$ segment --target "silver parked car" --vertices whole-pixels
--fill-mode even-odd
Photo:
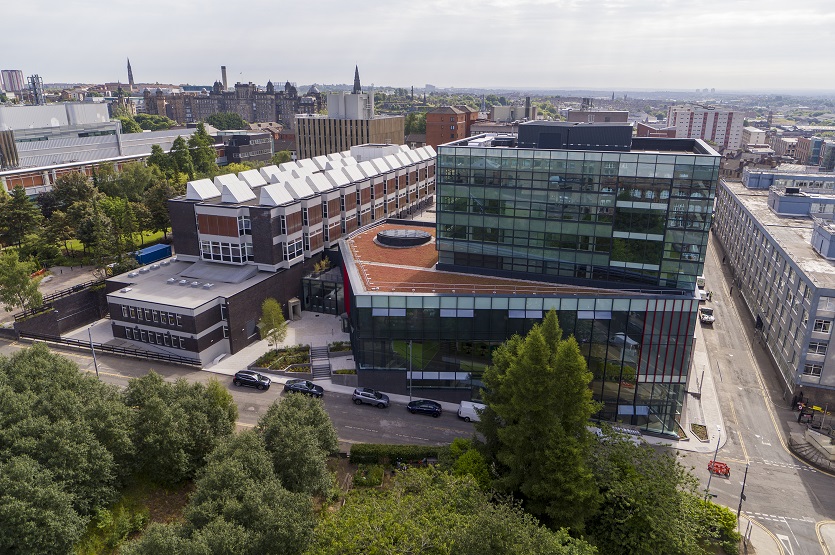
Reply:
[[[353,402],[358,405],[365,404],[375,405],[378,408],[388,408],[390,401],[387,395],[371,388],[356,388],[352,395]]]

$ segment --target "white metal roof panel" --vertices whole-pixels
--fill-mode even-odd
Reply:
[[[397,159],[402,167],[411,165],[413,163],[409,158],[405,152],[401,152],[394,155]]]
[[[311,189],[319,193],[323,193],[334,189],[334,185],[321,173],[316,173],[305,178],[306,183],[311,187]]]
[[[243,203],[255,199],[256,195],[249,187],[234,174],[227,174],[215,177],[214,183],[222,192],[222,202],[227,203]]]
[[[413,163],[417,163],[422,161],[421,157],[417,154],[416,150],[412,150],[405,152],[405,154],[412,162]]]
[[[187,182],[186,199],[191,200],[203,201],[211,198],[215,198],[221,195],[220,191],[210,179],[202,179],[194,181]]]
[[[265,186],[260,189],[260,195],[259,204],[267,206],[279,206],[294,202],[294,198],[290,195],[282,183],[273,183]]]
[[[259,187],[267,184],[267,182],[258,170],[254,169],[243,171],[238,173],[238,178],[245,183],[249,188]]]
[[[325,170],[327,165],[329,161],[326,155],[320,155],[322,156],[317,156],[311,159],[310,159],[315,165],[319,170]]]
[[[305,182],[307,181],[303,178],[284,181],[284,185],[289,194],[295,199],[301,199],[308,198],[315,195],[317,193]]]
[[[347,176],[350,182],[356,182],[363,181],[367,178],[364,173],[360,171],[358,165],[356,166],[346,166],[342,168],[342,172]]]
[[[385,173],[394,169],[382,158],[376,158],[369,161],[369,162],[377,171],[381,173]]]
[[[380,174],[382,172],[375,167],[370,161],[364,161],[357,164],[357,167],[362,174],[367,178],[373,177]]]
[[[272,182],[272,176],[279,172],[278,165],[270,165],[268,166],[262,167],[259,171],[262,177],[268,182]]]
[[[398,169],[402,167],[403,163],[399,159],[396,154],[386,156],[382,159],[393,169]]]
[[[323,174],[335,187],[339,187],[343,186],[348,185],[351,181],[350,177],[344,173],[341,167],[340,169],[334,169],[325,171]]]

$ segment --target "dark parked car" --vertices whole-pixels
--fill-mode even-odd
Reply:
[[[352,398],[355,404],[359,405],[364,404],[370,404],[382,409],[389,406],[389,396],[371,388],[356,388],[352,394]]]
[[[323,395],[324,391],[322,387],[308,380],[300,379],[290,379],[285,383],[284,388],[285,392],[303,393],[314,397],[321,398]]]
[[[442,412],[442,408],[440,404],[434,401],[428,400],[415,400],[407,403],[407,408],[411,414],[417,413],[430,415],[434,417],[439,417]]]
[[[270,378],[254,371],[246,370],[237,372],[234,376],[233,381],[234,386],[248,386],[257,388],[259,390],[264,390],[269,388],[271,384]]]

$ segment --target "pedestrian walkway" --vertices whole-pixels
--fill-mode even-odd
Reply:
[[[740,554],[773,555],[784,555],[786,552],[780,540],[757,519],[755,515],[748,515],[744,513],[740,517],[740,532],[743,537],[743,544],[740,550]]]
[[[720,403],[714,381],[712,365],[706,347],[701,326],[697,324],[694,334],[695,338],[691,368],[688,377],[685,398],[679,423],[686,439],[674,440],[645,435],[644,438],[648,443],[656,445],[667,445],[678,450],[702,453],[712,453],[716,451],[718,440],[720,448],[726,443],[727,437]],[[705,426],[709,437],[709,441],[702,441],[691,431],[691,424],[699,424]]]

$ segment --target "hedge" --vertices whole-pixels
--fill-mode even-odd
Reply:
[[[399,459],[404,462],[415,461],[430,457],[439,458],[449,448],[447,446],[404,445],[385,444],[352,444],[348,460],[355,464],[390,464]]]

